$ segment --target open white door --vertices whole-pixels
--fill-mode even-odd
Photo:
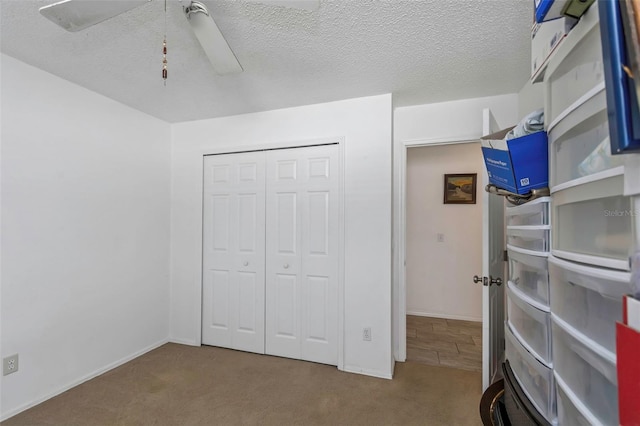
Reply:
[[[503,197],[483,191],[482,201],[483,205],[483,256],[482,277],[474,277],[475,285],[483,285],[483,338],[482,342],[483,358],[483,391],[491,384],[500,373],[500,363],[504,354],[504,284],[504,227],[504,201]],[[483,109],[483,135],[487,135],[499,130],[489,109]],[[483,174],[483,188],[489,183],[486,169]]]

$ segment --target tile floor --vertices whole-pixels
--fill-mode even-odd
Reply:
[[[407,315],[406,319],[407,339],[407,360],[432,365],[438,365],[474,371],[481,371],[482,363],[482,323],[448,319]]]

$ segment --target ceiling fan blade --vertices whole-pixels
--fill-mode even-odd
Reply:
[[[239,73],[243,71],[243,69],[206,8],[203,4],[197,1],[192,1],[190,6],[184,8],[189,22],[195,34],[203,48],[216,73],[220,75]]]
[[[260,4],[261,3],[272,6],[279,6],[296,9],[300,9],[310,11],[315,11],[319,9],[320,4],[320,0],[260,0]]]
[[[121,0],[117,1],[101,0],[85,1],[87,0],[63,0],[50,5],[41,7],[39,10],[42,15],[56,24],[68,31],[73,32],[79,31],[149,2],[150,0]]]

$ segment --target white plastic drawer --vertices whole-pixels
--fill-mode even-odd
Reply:
[[[566,110],[571,108],[572,104],[579,103],[580,98],[591,89],[604,81],[604,71],[600,35],[600,29],[598,23],[597,8],[590,8],[557,49],[555,54],[551,57],[545,74],[545,120],[550,126]]]
[[[558,425],[577,426],[592,426],[601,424],[589,410],[587,409],[564,383],[562,379],[555,375],[557,402]]]
[[[525,227],[525,226],[518,227],[508,226],[507,229],[507,244],[519,248],[532,252],[545,253],[549,251],[549,240],[550,226]]]
[[[511,332],[509,327],[505,327],[505,346],[506,358],[509,362],[515,376],[523,391],[535,407],[548,421],[553,423],[556,417],[556,410],[555,387],[554,383],[553,370],[547,367],[541,363],[522,346]]]
[[[583,336],[576,330],[552,315],[552,327],[554,370],[557,376],[566,386],[580,403],[601,423],[605,425],[618,425],[618,397],[616,363],[615,356],[590,340]]]
[[[511,246],[507,246],[508,250],[509,266],[509,281],[511,285],[537,302],[537,308],[549,310],[549,293],[548,266],[546,254],[541,256],[524,253],[518,249]]]
[[[507,226],[526,226],[549,225],[549,207],[550,197],[543,197],[518,206],[506,207],[505,212],[506,222]]]
[[[513,290],[513,285],[511,283],[507,291],[507,311],[508,323],[513,333],[527,350],[547,366],[551,367],[551,359],[550,313],[541,310],[528,303],[521,293]]]
[[[552,251],[555,256],[579,262],[617,269],[629,270],[629,257],[634,239],[634,212],[631,197],[622,195],[623,189],[623,175],[617,175],[564,189],[553,193],[552,202],[552,222],[554,226]]]
[[[548,129],[548,134],[550,146],[550,187],[554,187],[569,181],[587,176],[622,165],[623,161],[622,156],[611,156],[610,151],[609,132],[605,89],[603,83],[592,92],[593,96],[589,98],[577,108],[564,117],[553,127]]]
[[[551,309],[553,313],[583,334],[600,344],[612,353],[616,352],[616,321],[622,321],[622,296],[631,292],[630,273],[591,267],[576,263],[565,261],[549,256],[549,271],[551,294]]]

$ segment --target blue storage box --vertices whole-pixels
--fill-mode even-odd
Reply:
[[[539,23],[555,19],[562,17],[562,10],[566,5],[566,0],[536,0],[534,4],[535,8],[535,19],[537,23]]]
[[[548,187],[548,153],[547,134],[543,131],[510,140],[504,140],[505,136],[512,129],[510,128],[481,138],[482,148],[490,183],[500,188],[519,194],[525,194],[535,189]]]
[[[582,16],[594,1],[595,0],[535,0],[534,4],[535,12],[535,21],[539,23],[556,19],[566,16],[578,19]]]

